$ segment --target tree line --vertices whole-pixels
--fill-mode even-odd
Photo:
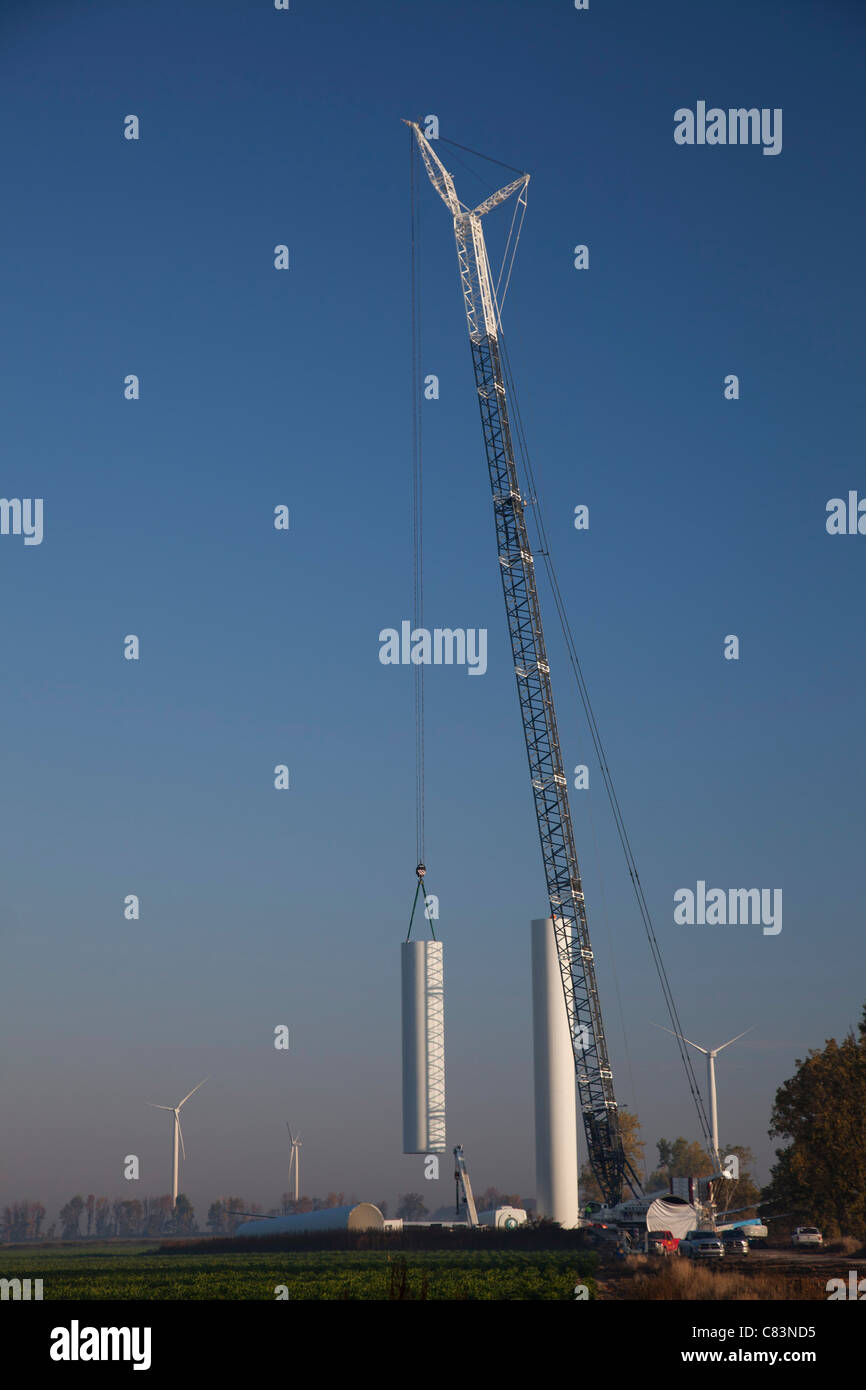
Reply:
[[[13,1243],[60,1239],[66,1240],[193,1235],[201,1232],[193,1207],[186,1195],[181,1193],[173,1210],[170,1195],[115,1200],[90,1194],[85,1198],[79,1194],[71,1198],[60,1210],[58,1219],[46,1226],[46,1208],[40,1201],[25,1200],[5,1206],[0,1217],[0,1240]],[[296,1200],[284,1193],[279,1205],[264,1212],[259,1204],[231,1195],[219,1198],[209,1205],[205,1227],[212,1235],[232,1235],[241,1222],[256,1216],[273,1217],[336,1207],[346,1204],[343,1192],[332,1192],[324,1196],[303,1196]],[[387,1210],[387,1203],[381,1203],[380,1209]]]
[[[26,1200],[5,1206],[0,1221],[0,1241],[14,1243],[45,1240],[101,1239],[204,1234],[196,1220],[194,1207],[182,1192],[173,1211],[170,1195],[110,1201],[105,1197],[75,1195],[60,1209],[59,1218],[45,1227],[46,1209],[42,1202]],[[347,1205],[344,1192],[331,1192],[324,1196],[301,1196],[296,1200],[287,1193],[283,1194],[279,1205],[264,1212],[260,1205],[232,1195],[216,1199],[208,1208],[204,1231],[216,1236],[232,1236],[243,1221],[259,1216],[272,1217],[300,1214]],[[416,1192],[398,1196],[397,1216],[409,1221],[422,1221],[430,1214],[422,1196]],[[476,1198],[479,1211],[505,1205],[522,1206],[521,1197],[489,1187]],[[454,1216],[453,1204],[434,1211],[433,1219],[447,1219]],[[382,1200],[376,1204],[386,1217],[389,1202]],[[353,1205],[358,1199],[351,1195],[347,1201]]]
[[[168,1194],[137,1199],[115,1200],[90,1194],[85,1198],[78,1194],[71,1198],[60,1210],[57,1220],[45,1225],[46,1210],[42,1202],[26,1200],[5,1206],[0,1217],[0,1238],[5,1242],[119,1237],[194,1233],[197,1229],[192,1206],[183,1194],[179,1194],[176,1208],[172,1210],[171,1198]]]

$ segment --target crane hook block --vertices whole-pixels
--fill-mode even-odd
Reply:
[[[423,862],[419,862],[416,868],[416,874],[420,882],[423,879],[426,873],[426,868]]]

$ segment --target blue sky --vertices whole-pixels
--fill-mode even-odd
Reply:
[[[407,116],[438,115],[442,134],[531,173],[529,206],[504,318],[560,581],[686,1032],[711,1045],[755,1025],[718,1063],[722,1139],[752,1145],[767,1179],[771,1098],[800,1055],[856,1022],[864,1000],[862,935],[864,538],[826,535],[826,501],[866,487],[862,458],[863,206],[858,57],[865,17],[855,3],[665,4],[558,3],[314,4],[95,2],[5,8],[1,33],[3,496],[44,498],[44,543],[2,535],[3,1113],[14,1116],[0,1153],[0,1202],[30,1195],[53,1207],[77,1191],[123,1197],[167,1190],[169,1126],[145,1102],[173,1103],[207,1074],[184,1116],[188,1158],[181,1183],[199,1209],[228,1190],[269,1206],[285,1188],[284,1118],[302,1130],[304,1187],[377,1199],[415,1188],[435,1206],[450,1199],[450,1177],[424,1185],[421,1160],[400,1154],[399,949],[415,884],[412,677],[378,662],[378,631],[411,616]],[[449,1143],[464,1143],[476,1183],[533,1195],[528,921],[544,911],[544,888],[501,598],[484,458],[448,213],[427,184],[421,189],[423,370],[440,376],[440,400],[424,404],[427,624],[489,629],[488,673],[432,667],[427,675],[427,861],[445,943]],[[547,597],[543,593],[565,763],[591,762],[591,790],[571,797],[619,1100],[640,1113],[646,1141],[698,1130],[673,1043],[650,1025],[667,1022]],[[675,926],[673,892],[696,883],[784,889],[783,932]],[[675,145],[674,110],[697,103],[783,108],[783,151]],[[135,1195],[120,1174],[127,1153],[143,1160]],[[141,895],[141,921],[123,921],[125,894]],[[125,634],[141,636],[141,661],[123,660]],[[292,1029],[288,1056],[270,1043],[278,1023]],[[292,509],[288,534],[270,525],[277,503]],[[741,637],[740,661],[722,659],[725,634]],[[291,790],[273,790],[275,764],[290,766]],[[291,270],[273,269],[275,244],[290,246]],[[590,505],[590,531],[573,530],[576,504]],[[141,400],[122,398],[128,372],[140,375]],[[140,116],[141,139],[122,139],[126,114]],[[575,244],[590,246],[590,270],[574,271]],[[723,400],[723,378],[739,375],[741,399]],[[494,249],[509,217],[489,218]]]

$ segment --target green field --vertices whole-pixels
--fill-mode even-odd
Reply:
[[[213,1254],[156,1254],[153,1245],[113,1244],[21,1247],[0,1250],[0,1278],[42,1278],[44,1300],[275,1300],[277,1285],[287,1285],[289,1300],[388,1300],[411,1299],[492,1301],[507,1300],[574,1300],[574,1285],[583,1282],[594,1298],[594,1255],[571,1251],[483,1252],[414,1251],[405,1255],[378,1251],[278,1252]]]

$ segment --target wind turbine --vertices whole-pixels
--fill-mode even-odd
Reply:
[[[171,1111],[174,1117],[173,1132],[172,1163],[172,1210],[177,1206],[178,1186],[178,1139],[185,1160],[185,1150],[179,1116],[180,1109],[193,1094],[207,1081],[206,1077],[174,1107],[147,1103],[153,1107]]]
[[[286,1127],[288,1131],[291,1143],[291,1148],[288,1175],[290,1185],[294,1171],[294,1201],[297,1202],[299,1198],[299,1152],[302,1142],[299,1135],[294,1137],[287,1121]]]
[[[704,1048],[672,1030],[665,1028],[661,1025],[654,1025],[680,1038],[707,1057],[708,1079],[708,1085],[711,1113],[711,1132],[712,1156],[717,1166],[720,1166],[718,1131],[717,1100],[715,1072],[715,1059],[719,1052],[751,1031],[751,1028],[713,1049]]]

